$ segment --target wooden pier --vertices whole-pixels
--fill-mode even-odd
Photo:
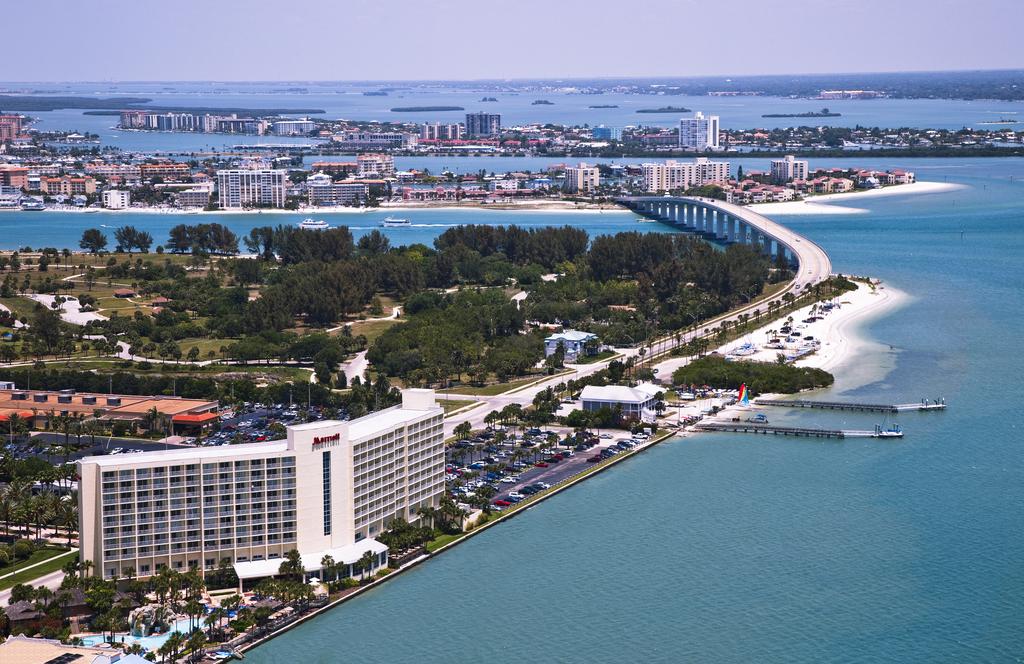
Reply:
[[[931,411],[944,410],[946,406],[945,401],[941,399],[935,401],[925,400],[919,403],[901,404],[878,404],[804,400],[756,399],[753,405],[760,406],[796,408],[810,408],[851,411],[878,412],[894,414],[899,412],[916,411]]]
[[[879,428],[872,430],[847,430],[763,425],[744,422],[700,422],[693,427],[697,430],[704,431],[782,435],[799,437],[832,438],[840,439],[847,438],[877,438],[902,437],[902,431],[897,435],[893,433],[885,433]]]

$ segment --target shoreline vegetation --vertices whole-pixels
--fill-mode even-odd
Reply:
[[[687,113],[692,112],[692,110],[686,107],[666,106],[664,107],[645,109],[640,109],[636,110],[636,113],[645,114],[654,114]]]
[[[841,117],[841,113],[836,112],[832,112],[827,108],[823,108],[819,111],[813,111],[798,113],[776,113],[762,114],[761,118],[810,118],[833,117]]]

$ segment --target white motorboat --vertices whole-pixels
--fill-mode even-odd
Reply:
[[[305,230],[315,230],[320,231],[329,229],[330,227],[328,223],[322,220],[315,220],[311,218],[308,218],[298,223],[299,228]]]
[[[384,219],[380,224],[383,227],[406,227],[411,226],[411,222],[407,219],[390,217],[390,216]]]

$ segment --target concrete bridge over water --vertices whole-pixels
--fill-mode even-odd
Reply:
[[[770,256],[782,258],[797,266],[797,273],[791,285],[792,290],[800,290],[825,280],[831,274],[831,263],[826,253],[818,245],[751,209],[710,198],[671,196],[636,196],[618,198],[617,202],[644,216],[678,226],[682,230],[697,234],[716,242],[728,244],[736,243],[749,245]]]

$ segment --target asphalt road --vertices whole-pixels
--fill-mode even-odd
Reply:
[[[798,295],[829,277],[832,269],[830,259],[821,247],[780,224],[750,209],[715,200],[690,198],[681,200],[702,203],[741,219],[752,227],[776,239],[791,249],[797,260],[798,266],[795,276],[785,289],[771,298],[780,302],[786,293]],[[444,429],[446,437],[453,435],[455,426],[468,421],[475,430],[484,427],[484,418],[491,410],[499,410],[511,403],[530,404],[537,393],[568,380],[587,376],[607,367],[610,360],[582,365],[566,365],[574,371],[574,375],[564,375],[542,380],[532,385],[507,392],[501,395],[476,397],[481,405],[445,419]],[[665,355],[678,345],[682,345],[700,337],[712,335],[723,322],[734,323],[755,310],[765,311],[767,301],[758,300],[704,322],[700,329],[680,334],[678,341],[673,334],[652,343],[653,352],[658,356]],[[623,360],[639,353],[639,348],[622,348],[615,351],[621,356],[613,359]],[[449,397],[442,391],[438,396]]]

